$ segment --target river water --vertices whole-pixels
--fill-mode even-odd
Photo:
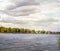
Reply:
[[[54,34],[50,35],[46,34],[0,34],[0,51],[60,51],[60,46],[58,44],[58,39],[59,35],[55,34],[54,36]]]

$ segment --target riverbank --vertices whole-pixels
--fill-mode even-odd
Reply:
[[[0,33],[13,33],[13,34],[17,33],[21,34],[19,33],[26,34],[60,34],[60,32],[56,32],[43,30],[33,30],[22,28],[14,28],[8,27],[10,28],[4,27],[0,27]]]

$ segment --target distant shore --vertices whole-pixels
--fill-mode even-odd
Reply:
[[[4,27],[0,27],[0,33],[13,33],[13,34],[17,33],[21,34],[19,33],[26,34],[60,34],[60,32],[56,32],[43,30],[36,30],[38,31],[34,30],[27,29],[21,28],[14,28],[8,27],[10,28]]]

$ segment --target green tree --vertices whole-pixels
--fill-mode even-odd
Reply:
[[[43,31],[39,31],[44,34],[45,32],[45,30],[41,30]]]
[[[32,33],[35,34],[37,32],[34,30],[32,30]]]

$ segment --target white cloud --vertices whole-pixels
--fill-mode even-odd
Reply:
[[[25,5],[23,6],[17,7],[17,4],[16,6],[17,8],[9,10],[7,9],[6,8],[7,8],[11,5],[7,4],[6,6],[1,7],[0,11],[2,8],[5,8],[6,10],[6,11],[2,13],[0,12],[0,17],[1,15],[0,19],[1,17],[0,22],[0,24],[5,26],[16,27],[22,27],[36,29],[48,29],[46,30],[50,29],[48,30],[54,29],[52,30],[58,30],[58,28],[60,25],[60,3],[58,2],[51,2],[53,1],[49,2],[51,1],[44,3],[44,2],[39,5],[40,4],[36,5],[32,4],[31,6],[31,2],[29,5]],[[15,4],[17,1],[17,0],[14,2],[14,6]],[[8,0],[4,1],[6,2]],[[1,3],[3,4],[2,1]],[[41,2],[42,2],[42,1],[41,0]],[[8,3],[9,3],[9,2],[8,1]],[[10,1],[10,3],[11,3],[11,2]],[[12,3],[13,5],[13,2]],[[8,5],[9,5],[9,6],[8,7]],[[4,10],[5,9],[3,9],[3,10]],[[6,14],[6,12],[7,12],[7,13]],[[56,28],[57,29],[55,29],[55,28]]]
[[[5,10],[8,6],[13,5],[15,4],[12,3],[8,1],[10,0],[0,0],[0,10]]]

